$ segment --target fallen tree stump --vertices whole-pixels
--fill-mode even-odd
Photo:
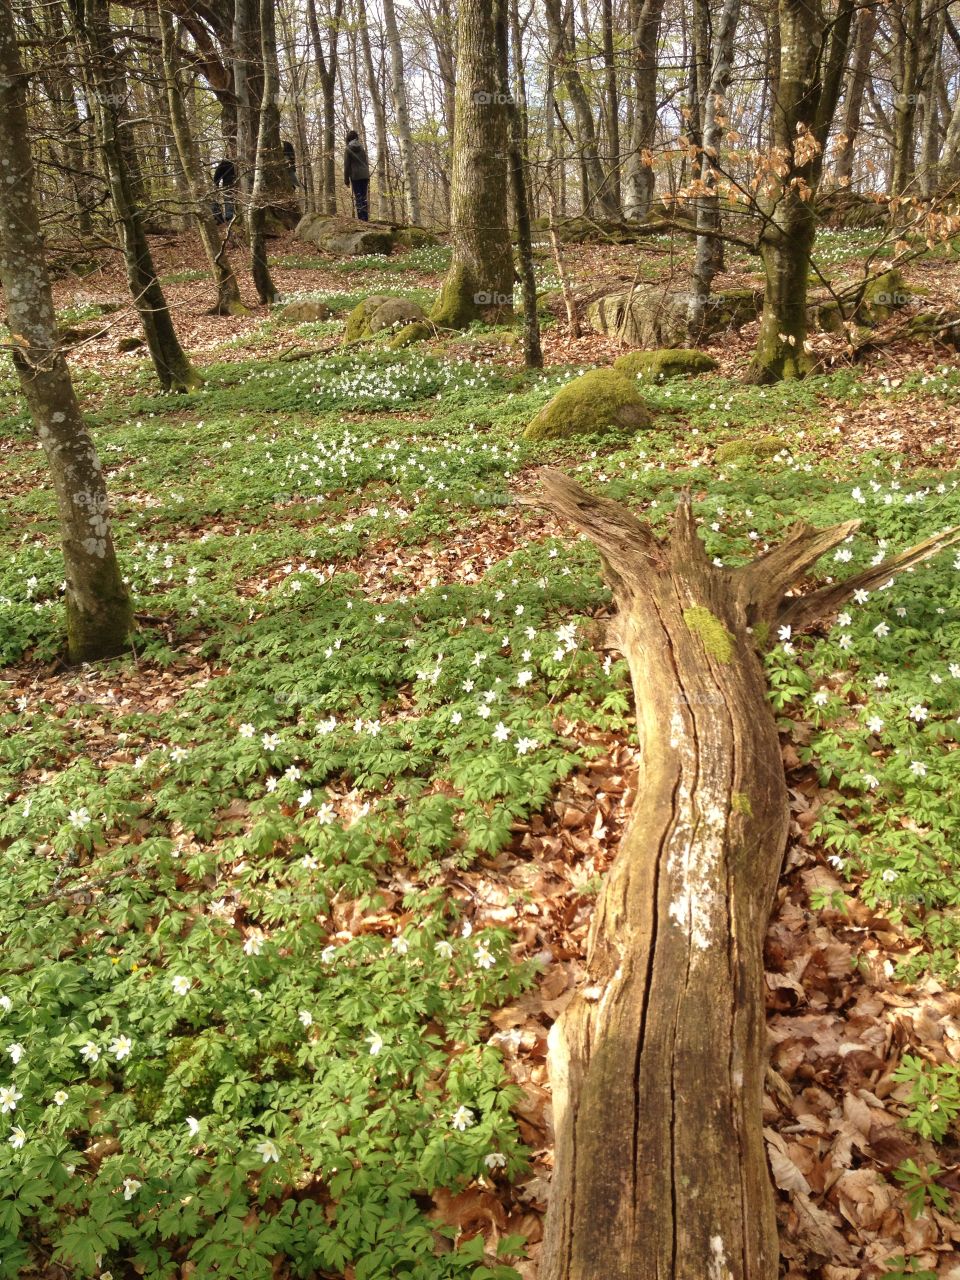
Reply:
[[[772,1280],[778,1275],[778,1235],[762,1132],[762,1095],[766,1063],[762,947],[787,837],[788,803],[776,727],[758,650],[775,627],[800,627],[833,610],[860,587],[868,588],[960,541],[954,529],[844,582],[797,596],[787,594],[820,557],[858,528],[855,520],[823,531],[800,524],[764,556],[740,568],[717,568],[706,555],[686,495],[678,505],[671,536],[662,542],[623,505],[591,494],[559,472],[546,471],[540,497],[518,499],[566,518],[597,545],[618,611],[609,642],[623,652],[632,673],[642,760],[633,817],[597,904],[584,976],[574,999],[550,1032],[548,1063],[554,1095],[555,1165],[540,1272],[542,1280]]]

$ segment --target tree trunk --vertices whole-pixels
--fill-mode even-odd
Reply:
[[[518,98],[511,98],[507,104],[510,120],[510,172],[523,300],[525,365],[529,368],[539,368],[543,366],[532,241],[527,170],[520,105]],[[503,64],[507,63],[507,52],[504,47],[501,57]],[[502,39],[506,41],[506,24],[502,29]],[[515,49],[515,62],[519,62],[519,51]],[[519,35],[519,24],[515,29],[515,40]]]
[[[142,215],[137,206],[130,180],[131,171],[136,170],[136,162],[122,139],[120,129],[122,108],[126,99],[123,73],[113,43],[109,22],[109,0],[82,0],[77,9],[78,28],[85,46],[94,92],[100,146],[120,234],[128,282],[160,384],[165,390],[186,391],[194,389],[202,382],[179,343],[164,295],[156,274],[144,228]]]
[[[922,103],[923,117],[921,135],[920,162],[918,177],[920,196],[926,200],[930,200],[935,193],[940,134],[937,95],[937,86],[941,78],[941,59],[945,29],[946,9],[941,7],[932,17],[934,28],[931,44],[932,48],[924,73]]]
[[[603,216],[614,219],[620,216],[619,206],[608,174],[604,173],[597,151],[596,132],[590,103],[582,81],[565,31],[560,0],[545,0],[546,23],[550,42],[550,57],[565,85],[575,116],[579,140],[580,159],[584,172],[584,214],[595,202]]]
[[[453,154],[451,231],[452,259],[439,300],[430,318],[438,325],[461,329],[479,317],[492,321],[512,314],[514,274],[508,218],[510,107],[506,61],[507,0],[460,0],[458,29],[459,47]]]
[[[621,203],[619,97],[615,57],[613,0],[602,0],[602,26],[605,85],[605,98],[604,107],[608,145],[608,166],[611,177],[611,190],[618,208]]]
[[[308,0],[307,9],[308,22],[317,72],[321,85],[323,110],[322,119],[323,136],[322,175],[322,205],[324,213],[335,214],[337,207],[335,136],[335,95],[338,64],[338,44],[340,24],[343,11],[343,0],[335,0],[334,13],[327,26],[327,57],[324,54],[315,0]]]
[[[836,176],[840,186],[848,186],[852,177],[854,150],[860,130],[862,107],[876,28],[876,10],[870,6],[859,9],[857,21],[853,60],[846,82],[845,93],[845,104],[841,132],[844,142],[837,161]]]
[[[417,163],[413,143],[404,78],[403,54],[393,0],[383,0],[383,13],[391,59],[391,85],[400,147],[408,222],[418,226],[421,221],[421,212]],[[458,105],[460,96],[458,90]]]
[[[892,12],[895,16],[894,29],[898,36],[898,73],[895,79],[893,105],[893,123],[894,137],[891,194],[897,196],[904,194],[913,177],[915,162],[915,127],[917,96],[919,85],[919,67],[921,30],[923,17],[922,0],[906,0],[901,13],[892,6]]]
[[[720,268],[717,247],[721,242],[709,233],[720,229],[719,200],[715,193],[717,176],[713,166],[719,155],[723,131],[720,117],[726,114],[726,98],[731,78],[735,36],[740,12],[740,0],[724,0],[717,27],[712,64],[705,90],[701,167],[701,190],[697,198],[696,217],[699,234],[696,241],[693,277],[693,304],[691,316],[691,332],[696,337],[701,331],[714,276]]]
[[[71,661],[91,661],[115,655],[127,648],[132,618],[130,600],[117,563],[110,526],[108,498],[100,462],[83,419],[60,345],[35,197],[35,177],[30,149],[25,94],[26,77],[19,60],[13,15],[8,0],[0,0],[0,152],[18,180],[0,188],[0,277],[13,344],[13,358],[23,392],[49,466],[58,505],[61,541],[65,564],[68,653]]]
[[[774,98],[772,164],[762,179],[756,205],[763,222],[760,247],[766,277],[763,312],[757,349],[748,378],[758,384],[805,376],[814,366],[805,348],[807,330],[806,303],[811,254],[815,236],[814,201],[822,173],[824,147],[840,94],[855,0],[839,0],[833,14],[824,14],[813,0],[779,0],[779,45],[777,90]]]
[[[212,213],[204,171],[190,125],[179,77],[180,55],[172,17],[162,1],[157,5],[171,130],[186,184],[189,204],[215,282],[217,297],[212,313],[219,315],[237,315],[245,312],[237,281],[229,260],[226,241],[222,241],[216,221]]]
[[[520,147],[526,185],[526,198],[528,214],[531,218],[535,216],[535,203],[530,163],[529,142],[529,112],[523,56],[522,39],[522,29],[519,16],[519,0],[510,0],[510,30],[512,55],[513,91],[518,117]]]
[[[658,68],[657,47],[664,0],[631,0],[631,25],[635,48],[634,82],[636,102],[629,160],[625,180],[625,213],[628,218],[640,219],[646,216],[653,204],[655,189],[655,176],[652,164],[652,153],[656,138],[657,116],[657,76]]]
[[[371,99],[377,142],[377,157],[375,169],[379,176],[377,187],[377,201],[378,215],[381,220],[393,220],[393,210],[390,189],[388,140],[385,107],[372,54],[365,0],[357,0],[357,12],[363,56]]]
[[[260,0],[259,9],[260,17],[261,47],[263,51],[263,77],[254,170],[254,179],[248,211],[248,228],[251,258],[251,273],[261,304],[270,305],[276,302],[279,295],[269,271],[266,245],[267,193],[271,138],[279,135],[279,111],[277,103],[279,84],[274,21],[275,11],[274,0]]]
[[[540,504],[565,517],[598,546],[618,610],[611,638],[631,666],[643,767],[631,822],[597,903],[580,990],[550,1032],[548,1060],[554,1096],[555,1162],[539,1276],[547,1280],[777,1280],[779,1253],[773,1194],[765,1161],[762,1112],[765,1053],[762,947],[785,844],[789,814],[776,725],[756,644],[774,625],[804,625],[870,583],[878,582],[960,540],[956,530],[845,583],[803,596],[786,595],[821,556],[854,531],[857,521],[821,531],[797,525],[780,546],[739,569],[716,568],[707,557],[686,494],[678,504],[672,534],[662,543],[621,504],[595,497],[559,473],[546,472]]]

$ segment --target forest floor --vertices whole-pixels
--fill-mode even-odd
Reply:
[[[271,242],[274,274],[284,296],[325,300],[332,320],[291,327],[277,313],[213,318],[198,248],[183,237],[153,243],[179,332],[206,380],[191,396],[159,395],[143,352],[119,355],[117,341],[138,334],[119,265],[55,286],[61,322],[82,331],[70,359],[109,480],[119,554],[136,599],[136,657],[69,671],[59,662],[62,571],[53,498],[9,368],[0,369],[7,502],[0,514],[0,789],[0,1101],[11,1138],[0,1145],[0,1276],[422,1277],[535,1277],[552,1161],[546,1034],[578,982],[594,899],[632,803],[637,768],[627,667],[602,644],[609,599],[593,549],[547,515],[509,502],[549,462],[665,526],[680,489],[691,488],[709,554],[735,564],[777,539],[792,520],[862,519],[861,531],[819,573],[847,573],[960,520],[960,373],[954,353],[904,338],[894,316],[868,359],[852,365],[839,338],[816,338],[829,372],[804,383],[760,390],[741,383],[757,326],[712,341],[718,372],[643,389],[657,415],[650,432],[547,445],[524,442],[521,428],[571,374],[620,354],[609,337],[567,338],[555,295],[544,318],[545,370],[525,372],[517,347],[486,328],[398,352],[341,346],[345,312],[372,292],[432,299],[447,261],[445,248],[337,263],[288,238]],[[786,1274],[835,1280],[912,1275],[960,1280],[960,572],[949,555],[858,601],[826,627],[775,646],[766,659],[792,804],[791,836],[765,956],[771,1063],[765,1107]],[[684,270],[683,254],[660,244],[570,248],[579,296]],[[960,300],[960,265],[934,254],[907,269],[915,308]],[[853,278],[870,247],[867,235],[824,235],[821,260],[840,278]],[[777,447],[718,463],[720,445],[775,437]],[[749,262],[733,259],[722,284],[753,282]]]

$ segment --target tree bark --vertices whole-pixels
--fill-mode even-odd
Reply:
[[[259,0],[260,40],[263,53],[263,76],[255,157],[253,185],[248,210],[248,228],[251,258],[251,272],[260,302],[269,306],[276,302],[279,295],[269,271],[266,243],[266,225],[268,202],[268,178],[272,137],[279,137],[279,109],[277,104],[279,85],[274,19],[275,11],[274,0]]]
[[[762,1133],[765,1038],[762,947],[785,844],[789,814],[777,730],[756,645],[777,624],[801,625],[848,598],[859,585],[879,580],[960,541],[960,531],[952,531],[854,579],[805,597],[787,596],[817,560],[857,528],[856,520],[822,532],[800,524],[766,556],[737,569],[715,567],[705,553],[686,494],[679,503],[670,537],[662,542],[623,505],[593,496],[560,473],[545,472],[539,504],[566,518],[596,544],[618,609],[610,638],[631,666],[642,765],[633,818],[601,893],[590,933],[585,975],[573,1000],[550,1032],[548,1060],[554,1096],[555,1161],[540,1274],[548,1280],[777,1280],[778,1238]]]
[[[848,186],[852,176],[854,151],[859,134],[863,101],[876,29],[876,9],[867,5],[859,10],[857,21],[852,64],[846,81],[844,114],[840,132],[844,140],[843,147],[839,154],[836,167],[836,176],[840,186]]]
[[[604,108],[608,146],[608,162],[612,194],[619,210],[621,203],[619,95],[615,53],[613,0],[602,0],[602,25],[605,96]]]
[[[763,176],[756,206],[763,220],[759,246],[766,276],[764,306],[757,348],[748,378],[758,384],[803,377],[814,365],[805,348],[807,331],[806,302],[811,255],[816,229],[813,202],[822,176],[824,147],[840,94],[855,0],[839,0],[832,14],[825,14],[814,0],[779,0],[779,47],[777,89],[773,102],[773,143],[768,171]]]
[[[393,0],[383,0],[383,13],[391,59],[391,86],[397,125],[404,181],[404,190],[408,222],[418,226],[421,221],[421,212],[418,169],[413,143],[404,78],[403,54]]]
[[[394,215],[390,178],[388,141],[385,106],[372,54],[365,0],[357,0],[357,12],[362,51],[374,117],[377,142],[377,157],[375,170],[379,175],[377,186],[377,201],[378,215],[381,220],[392,220]]]
[[[35,197],[35,174],[29,146],[24,73],[19,60],[13,14],[8,0],[0,0],[0,152],[18,180],[0,187],[0,274],[18,377],[49,466],[56,495],[65,568],[68,655],[72,661],[94,661],[126,650],[133,617],[129,597],[117,562],[111,532],[107,492],[99,458],[82,416],[60,345]]]
[[[510,124],[510,173],[523,301],[525,366],[529,368],[539,368],[543,366],[532,241],[528,180],[520,102],[517,97],[511,97],[507,104]],[[508,60],[505,47],[500,55],[504,66]],[[506,42],[506,24],[498,32]],[[519,39],[519,23],[514,29],[514,39]],[[515,64],[520,62],[519,50],[515,50]]]
[[[129,175],[136,169],[136,162],[121,134],[122,109],[126,100],[123,71],[114,47],[109,21],[109,0],[78,0],[76,12],[78,30],[85,48],[94,94],[100,146],[120,234],[128,282],[158,379],[165,390],[186,391],[194,389],[202,382],[179,343],[164,295],[156,274],[143,223],[143,216],[137,205]]]
[[[893,121],[894,142],[892,160],[891,194],[895,196],[903,195],[913,178],[915,163],[915,126],[918,90],[920,83],[920,41],[922,37],[923,9],[922,0],[906,0],[901,9],[891,5],[893,29],[897,36],[896,73],[894,78]]]
[[[579,137],[580,158],[585,174],[585,187],[589,189],[589,196],[585,193],[584,214],[595,202],[604,216],[618,219],[620,211],[609,174],[605,174],[598,155],[594,121],[589,99],[578,71],[564,26],[560,0],[545,0],[545,15],[550,44],[550,57],[564,83],[572,105]]]
[[[451,232],[452,259],[440,297],[430,318],[438,325],[461,329],[480,317],[493,322],[513,312],[514,271],[508,220],[510,121],[510,94],[505,90],[509,82],[506,62],[507,0],[461,0],[458,25],[459,51],[453,156]]]
[[[635,50],[634,78],[636,102],[630,152],[624,186],[625,213],[628,218],[641,219],[647,215],[653,204],[655,189],[655,175],[652,164],[652,153],[656,138],[657,116],[657,74],[658,68],[657,47],[664,0],[630,0],[631,27]]]
[[[335,215],[337,207],[337,184],[335,142],[335,96],[338,62],[338,44],[340,24],[343,11],[343,0],[335,0],[334,12],[327,25],[327,57],[324,53],[315,0],[307,0],[307,14],[317,73],[321,83],[323,112],[322,202],[324,212]]]
[[[229,261],[226,241],[222,241],[218,227],[213,215],[208,194],[208,185],[190,124],[179,76],[180,60],[173,19],[162,1],[157,5],[171,130],[186,184],[189,204],[213,277],[216,289],[216,302],[211,313],[219,315],[237,315],[245,312],[237,280]]]
[[[726,113],[726,97],[731,79],[735,36],[740,13],[740,0],[724,0],[717,27],[713,57],[705,92],[701,166],[701,188],[697,198],[696,219],[699,233],[696,241],[693,277],[693,304],[691,316],[691,332],[697,337],[701,330],[714,276],[719,269],[718,247],[723,243],[712,233],[720,229],[719,200],[715,193],[717,176],[714,166],[719,157],[723,128],[720,120]]]

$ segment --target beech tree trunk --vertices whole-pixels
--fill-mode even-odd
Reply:
[[[866,5],[858,11],[852,63],[846,80],[844,112],[841,128],[841,135],[845,141],[839,153],[836,168],[836,177],[840,186],[848,186],[852,177],[855,148],[860,131],[862,108],[877,22],[875,9]]]
[[[578,70],[574,52],[565,31],[561,0],[545,0],[545,15],[550,44],[550,57],[567,90],[576,120],[581,163],[583,168],[584,204],[583,212],[588,213],[594,204],[603,216],[613,219],[620,217],[620,211],[610,174],[605,174],[598,155],[595,126],[590,101]]]
[[[837,0],[833,10],[823,10],[812,0],[779,0],[779,51],[773,105],[772,145],[769,170],[763,176],[756,204],[763,221],[759,244],[766,278],[764,301],[758,344],[748,379],[758,384],[802,377],[815,365],[805,349],[807,330],[806,303],[810,262],[816,228],[813,204],[822,173],[824,147],[840,96],[855,0]]]
[[[762,947],[786,840],[788,808],[778,737],[757,646],[778,625],[802,626],[834,608],[861,586],[871,586],[959,541],[960,531],[950,531],[852,579],[802,596],[785,595],[823,555],[857,528],[857,520],[824,531],[796,525],[782,544],[743,568],[717,568],[705,553],[687,497],[680,499],[671,536],[663,543],[623,505],[592,495],[564,475],[547,471],[539,504],[568,519],[597,545],[618,611],[610,638],[631,666],[642,761],[633,818],[602,890],[591,929],[585,973],[577,993],[550,1033],[548,1059],[554,1096],[555,1162],[540,1275],[548,1280],[777,1280],[779,1255],[773,1193],[767,1170],[762,1130],[765,1035]]]
[[[222,239],[209,200],[208,185],[190,124],[180,80],[180,55],[175,34],[173,17],[161,2],[158,13],[171,130],[186,185],[190,212],[193,216],[216,287],[216,301],[211,314],[224,315],[237,315],[245,312],[237,280],[229,260],[227,241]]]
[[[251,259],[251,273],[260,302],[269,306],[276,302],[279,295],[269,271],[266,238],[266,224],[268,208],[268,176],[270,171],[271,139],[279,136],[279,110],[278,106],[279,78],[276,51],[274,0],[259,0],[260,40],[263,55],[263,77],[255,155],[253,183],[247,217]]]
[[[724,0],[717,27],[714,52],[705,89],[705,94],[700,173],[701,187],[696,206],[696,220],[699,233],[696,241],[693,277],[693,307],[690,319],[692,333],[698,336],[701,330],[714,276],[721,269],[718,248],[721,242],[709,233],[720,230],[720,207],[716,193],[717,175],[713,165],[719,155],[723,131],[721,120],[726,114],[726,96],[731,79],[735,37],[740,11],[740,0]]]
[[[624,186],[624,212],[629,219],[641,219],[649,213],[653,203],[655,191],[655,177],[652,152],[655,142],[657,122],[657,76],[658,66],[657,47],[664,0],[630,0],[630,20],[634,44],[634,80],[636,101],[632,135]]]
[[[316,68],[321,85],[323,108],[323,151],[321,168],[322,184],[322,208],[325,213],[335,214],[337,209],[337,182],[335,144],[335,96],[338,62],[338,45],[340,26],[343,10],[343,0],[336,0],[334,11],[327,24],[327,57],[324,53],[315,0],[308,0],[307,15]]]
[[[393,0],[383,0],[383,13],[391,59],[391,88],[394,105],[404,181],[404,191],[408,221],[415,226],[421,223],[421,212],[417,163],[413,143],[404,78],[403,54]]]
[[[374,171],[378,176],[376,195],[378,216],[381,221],[392,221],[394,214],[390,178],[388,140],[385,108],[372,52],[365,0],[357,0],[357,15],[361,45],[375,125],[377,144],[377,156]]]
[[[68,652],[72,661],[91,661],[121,653],[127,646],[133,613],[117,561],[111,533],[107,493],[99,459],[83,419],[60,345],[34,191],[35,181],[24,96],[26,78],[19,60],[14,22],[9,0],[0,0],[0,152],[18,180],[0,187],[0,284],[3,288],[17,374],[50,470],[57,501],[65,567]]]
[[[203,382],[180,345],[152,259],[141,212],[134,194],[138,164],[121,132],[124,104],[126,100],[124,74],[115,50],[110,27],[108,0],[81,0],[76,9],[78,29],[85,47],[96,106],[98,137],[119,231],[129,286],[160,385],[166,390],[193,390]]]
[[[507,62],[507,0],[461,0],[458,25],[459,47],[453,155],[451,233],[452,259],[440,297],[430,318],[438,325],[461,329],[480,316],[492,322],[513,312],[514,271],[508,217],[510,126],[511,108]]]

